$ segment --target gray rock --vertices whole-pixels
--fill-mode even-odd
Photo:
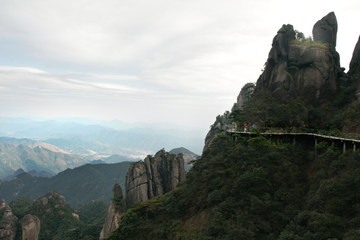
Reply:
[[[320,20],[314,25],[312,33],[313,33],[313,39],[316,41],[321,41],[325,43],[329,43],[333,45],[333,47],[336,47],[337,29],[338,31],[337,21],[336,17],[334,13],[335,12],[331,12],[328,14]]]
[[[126,188],[125,204],[127,208],[131,207],[136,201],[145,201],[159,195],[162,195],[174,189],[179,181],[186,181],[184,165],[184,159],[182,154],[178,154],[177,156],[170,154],[164,150],[158,151],[153,158],[150,154],[141,162],[136,163],[129,167],[125,188]]]
[[[349,74],[360,74],[360,35],[357,43],[353,52],[352,58],[350,64],[349,68],[350,66]]]
[[[28,214],[24,216],[24,218],[19,221],[22,228],[22,239],[25,240],[37,240],[39,235],[40,229],[40,225],[41,227],[40,221],[37,216],[32,215]]]
[[[108,208],[105,219],[105,222],[102,229],[100,233],[100,239],[106,238],[110,232],[111,232],[117,228],[119,224],[121,217],[125,211],[126,210],[123,199],[123,193],[121,188],[119,184],[115,183],[114,187],[112,192],[113,196],[112,200]]]

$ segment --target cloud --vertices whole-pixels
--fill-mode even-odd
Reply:
[[[359,3],[355,1],[315,1],[305,0],[300,3],[281,0],[267,0],[243,1],[223,0],[167,1],[161,0],[145,1],[106,0],[102,1],[86,0],[62,0],[42,1],[0,0],[0,66],[0,86],[1,100],[11,99],[12,103],[7,108],[19,109],[19,113],[26,111],[22,104],[41,113],[50,112],[45,108],[51,106],[63,109],[62,114],[70,115],[74,113],[98,117],[97,111],[103,116],[134,119],[141,118],[143,112],[150,122],[150,117],[157,118],[165,111],[173,112],[176,108],[185,115],[196,115],[196,111],[201,111],[202,121],[212,122],[214,117],[232,106],[241,88],[245,83],[256,81],[267,58],[273,38],[282,25],[289,23],[307,36],[311,34],[313,24],[334,9],[339,23],[338,48],[343,66],[347,67],[359,33],[352,29],[353,23],[360,22]],[[181,121],[177,114],[169,114],[165,118]],[[196,121],[183,116],[184,121]]]

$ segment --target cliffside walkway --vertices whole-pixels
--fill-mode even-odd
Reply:
[[[316,146],[318,143],[318,139],[325,139],[330,140],[333,144],[336,142],[341,142],[343,146],[343,152],[345,152],[347,144],[352,144],[353,151],[355,152],[358,144],[360,146],[360,135],[351,133],[345,133],[337,131],[331,131],[314,129],[302,128],[257,128],[261,133],[261,134],[269,137],[271,142],[272,136],[277,137],[277,142],[282,137],[293,137],[294,144],[297,137],[314,137],[315,155],[316,153]],[[257,133],[250,127],[247,128],[247,132],[242,131],[234,126],[228,125],[226,128],[226,132],[232,134],[238,134],[244,136],[248,136],[250,137]]]

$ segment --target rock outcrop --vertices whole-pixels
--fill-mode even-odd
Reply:
[[[3,199],[1,200],[0,201],[0,239],[13,240],[16,236],[16,224],[18,220],[16,216],[12,214],[11,209],[8,205],[5,205],[5,201]]]
[[[40,221],[38,218],[38,217],[28,214],[24,216],[24,218],[19,221],[22,228],[22,240],[37,240],[39,235],[40,229]]]
[[[253,93],[255,88],[255,84],[251,83],[248,83],[244,85],[244,86],[241,90],[237,98],[237,102],[234,105],[232,109],[233,112],[236,109],[242,109],[244,104],[249,101]]]
[[[356,75],[360,74],[360,35],[357,43],[353,52],[352,58],[350,64],[350,68],[348,73],[350,74],[354,74]]]
[[[154,157],[148,155],[143,162],[138,162],[129,167],[128,173],[125,186],[126,190],[125,202],[127,208],[131,207],[136,201],[145,201],[158,195],[162,195],[170,191],[175,188],[178,182],[186,180],[184,166],[183,154],[178,154],[177,156],[170,154],[164,150],[161,150],[156,153]]]
[[[328,43],[336,47],[337,29],[338,31],[337,21],[336,17],[334,13],[335,12],[330,12],[330,13],[315,23],[312,33],[313,33],[313,39],[316,41],[320,41],[326,43]]]
[[[316,23],[313,29],[314,37],[314,42],[319,41],[318,45],[302,44],[305,40],[296,40],[294,30],[292,25],[283,25],[274,38],[264,71],[257,81],[255,92],[271,92],[274,97],[281,101],[293,96],[302,96],[310,102],[315,103],[323,99],[331,99],[337,91],[337,82],[339,78],[343,73],[344,69],[340,68],[339,55],[335,49],[336,43],[337,21],[334,13],[330,13],[325,17]]]
[[[121,216],[122,216],[126,209],[125,206],[124,202],[122,189],[118,183],[116,183],[113,188],[112,192],[113,196],[112,200],[108,208],[105,219],[105,222],[100,234],[100,239],[106,238],[108,234],[117,228],[119,224]]]

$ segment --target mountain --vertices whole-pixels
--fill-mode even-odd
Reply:
[[[54,152],[40,146],[33,148],[27,146],[23,144],[18,145],[4,144],[0,141],[0,178],[3,178],[14,173],[17,169],[21,168],[27,171],[35,170],[39,172],[44,171],[54,175],[56,173],[66,169],[76,167],[83,164],[88,161],[84,158],[78,156],[70,154],[66,154],[59,152]]]
[[[29,171],[28,174],[34,177],[45,177],[49,178],[53,176],[53,175],[49,173],[44,171],[38,172],[35,170],[31,170],[33,171]],[[5,178],[4,177],[4,181],[10,181],[18,175],[22,173],[27,173],[21,168],[17,170],[14,174],[10,175]]]
[[[108,235],[107,240],[135,239],[277,239],[281,240],[292,239],[360,239],[359,223],[360,159],[360,151],[346,150],[318,137],[314,145],[314,135],[297,142],[285,134],[280,141],[271,141],[270,134],[261,134],[273,127],[281,129],[284,134],[295,128],[314,128],[315,130],[357,132],[360,128],[359,103],[357,97],[360,84],[359,71],[360,63],[359,42],[355,48],[350,71],[346,74],[339,64],[339,54],[335,51],[336,44],[337,22],[334,12],[329,14],[315,23],[313,30],[313,39],[306,39],[290,25],[283,25],[274,38],[265,69],[255,85],[249,84],[245,85],[231,111],[218,116],[206,137],[206,144],[201,157],[197,159],[186,176],[187,180],[178,184],[174,190],[150,200],[136,204],[124,213],[117,229]],[[240,133],[244,124],[255,127],[253,134]],[[227,131],[229,127],[237,128],[238,132]]]
[[[141,123],[129,124],[116,120],[108,122],[91,119],[80,119],[76,118],[66,119],[59,119],[43,121],[36,121],[28,119],[22,119],[8,118],[0,117],[0,132],[3,136],[19,138],[29,138],[44,141],[74,154],[84,155],[107,155],[118,154],[130,156],[144,157],[150,151],[155,152],[159,149],[164,147],[170,149],[176,146],[184,146],[200,153],[203,146],[203,140],[202,138],[205,133],[204,129],[193,129],[171,124],[155,124]]]
[[[104,162],[109,163],[115,163],[127,161],[133,161],[133,159],[126,158],[126,157],[115,154],[116,155],[111,155],[110,157],[103,159]]]
[[[55,190],[66,197],[67,201],[72,207],[76,207],[82,204],[87,204],[93,200],[101,200],[108,204],[110,203],[112,194],[112,185],[117,182],[125,189],[125,177],[131,162],[120,162],[122,163],[108,164],[97,164],[95,165],[87,164],[83,166],[72,169],[68,169],[59,173],[55,176],[50,178],[38,177],[33,177],[26,173],[19,174],[16,178],[10,181],[6,181],[0,184],[0,199],[4,199],[8,202],[21,197],[26,197],[35,200],[50,191]]]
[[[22,144],[31,148],[36,148],[34,147],[40,146],[49,150],[53,152],[58,152],[62,153],[67,154],[69,153],[53,145],[43,142],[41,142],[33,140],[26,138],[21,139],[5,137],[0,137],[0,141],[5,144],[8,144],[18,146]]]
[[[179,155],[177,154],[182,153],[183,155],[184,160],[184,164],[185,172],[188,172],[192,166],[192,164],[189,164],[190,161],[195,160],[200,156],[196,154],[185,148],[181,147],[179,148],[175,148],[168,152],[171,154]]]

